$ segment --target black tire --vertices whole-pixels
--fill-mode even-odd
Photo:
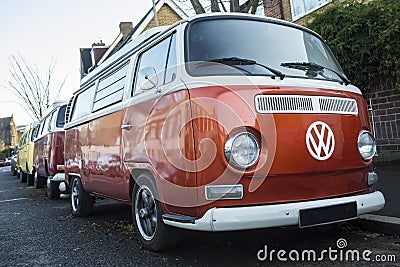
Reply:
[[[132,213],[133,221],[136,231],[136,233],[143,247],[152,251],[161,251],[175,246],[178,241],[178,230],[167,225],[165,225],[162,219],[162,211],[155,184],[154,185],[154,180],[149,174],[141,174],[136,181],[136,183],[132,192]]]
[[[45,186],[46,182],[46,178],[38,175],[37,172],[35,172],[34,177],[34,186],[36,189],[43,188]]]
[[[28,172],[27,177],[27,185],[29,186],[33,186],[34,184],[34,174],[29,174]]]
[[[87,193],[83,187],[81,180],[77,177],[73,177],[70,184],[71,184],[70,191],[71,200],[72,214],[75,216],[80,216],[80,217],[89,215],[93,212],[93,208],[95,200],[95,198]]]
[[[13,166],[11,166],[11,174],[12,176],[16,176],[17,175],[17,171],[15,167]]]
[[[60,197],[59,182],[53,182],[49,180],[47,182],[47,194],[48,198],[52,200],[59,199]]]
[[[20,182],[22,183],[26,183],[27,181],[27,174],[23,173],[22,169],[21,168],[19,174]]]

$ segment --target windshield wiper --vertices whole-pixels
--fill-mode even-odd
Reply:
[[[282,81],[286,75],[281,72],[280,71],[260,63],[256,62],[257,61],[242,58],[234,57],[229,57],[227,58],[222,58],[210,60],[210,61],[227,65],[232,66],[247,72],[250,73],[250,72],[242,68],[236,66],[239,65],[256,65],[262,67],[266,69],[275,75],[270,78],[276,79],[275,78],[277,75]]]
[[[332,69],[318,64],[313,62],[284,62],[286,63],[281,63],[281,66],[296,69],[307,71],[308,75],[314,77],[317,75],[316,71],[322,71],[326,69],[336,74],[343,82],[346,86],[350,84],[351,83],[349,79],[348,79],[342,74]]]

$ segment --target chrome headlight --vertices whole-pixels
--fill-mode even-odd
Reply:
[[[246,132],[242,132],[235,135],[227,140],[225,144],[225,156],[228,162],[232,165],[239,168],[246,168],[250,167],[254,165],[258,159],[260,151],[259,144],[257,138],[253,134]]]
[[[369,160],[375,155],[376,151],[376,144],[375,139],[371,133],[367,131],[361,131],[358,138],[358,149],[361,156],[365,161]]]

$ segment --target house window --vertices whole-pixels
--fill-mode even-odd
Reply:
[[[323,6],[332,1],[333,0],[290,0],[291,9],[292,13],[292,20],[296,20],[310,13]]]

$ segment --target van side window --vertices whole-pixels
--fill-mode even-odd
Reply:
[[[176,67],[166,71],[166,68],[171,66],[176,65],[176,56],[175,33],[157,44],[153,46],[141,54],[138,61],[138,65],[136,69],[136,78],[134,87],[137,92],[139,87],[147,81],[145,79],[146,75],[144,70],[149,68],[153,68],[157,74],[157,80],[158,86],[168,83],[172,82],[175,78]]]
[[[100,79],[97,88],[94,101],[93,112],[109,106],[122,100],[127,72],[129,61],[127,61],[121,66],[120,66],[111,73]]]
[[[57,115],[56,126],[58,128],[63,128],[63,127],[65,123],[65,113],[67,105],[64,105],[60,107]]]
[[[40,132],[39,135],[43,135],[49,132],[49,123],[51,119],[51,115],[53,114],[48,115],[46,118],[45,118],[41,124]]]
[[[92,105],[94,96],[95,89],[95,85],[93,84],[92,86],[85,90],[79,93],[76,98],[74,105],[73,113],[71,119],[71,121],[78,119],[90,114],[91,112]]]
[[[19,146],[20,148],[24,146],[25,145],[26,137],[27,133],[24,133],[21,138],[19,144]]]
[[[166,71],[164,84],[166,84],[170,83],[174,81],[176,76],[177,63],[176,46],[176,34],[173,34],[171,38],[171,41],[169,49],[166,67]]]
[[[31,136],[31,140],[29,141],[34,141],[34,140],[37,136],[38,131],[39,127],[39,125],[37,125],[32,131]]]
[[[40,122],[40,123],[37,130],[37,136],[40,136],[43,128],[44,120],[43,118]]]
[[[43,134],[46,134],[50,132],[51,128],[51,124],[54,113],[54,110],[46,119],[43,131]]]

